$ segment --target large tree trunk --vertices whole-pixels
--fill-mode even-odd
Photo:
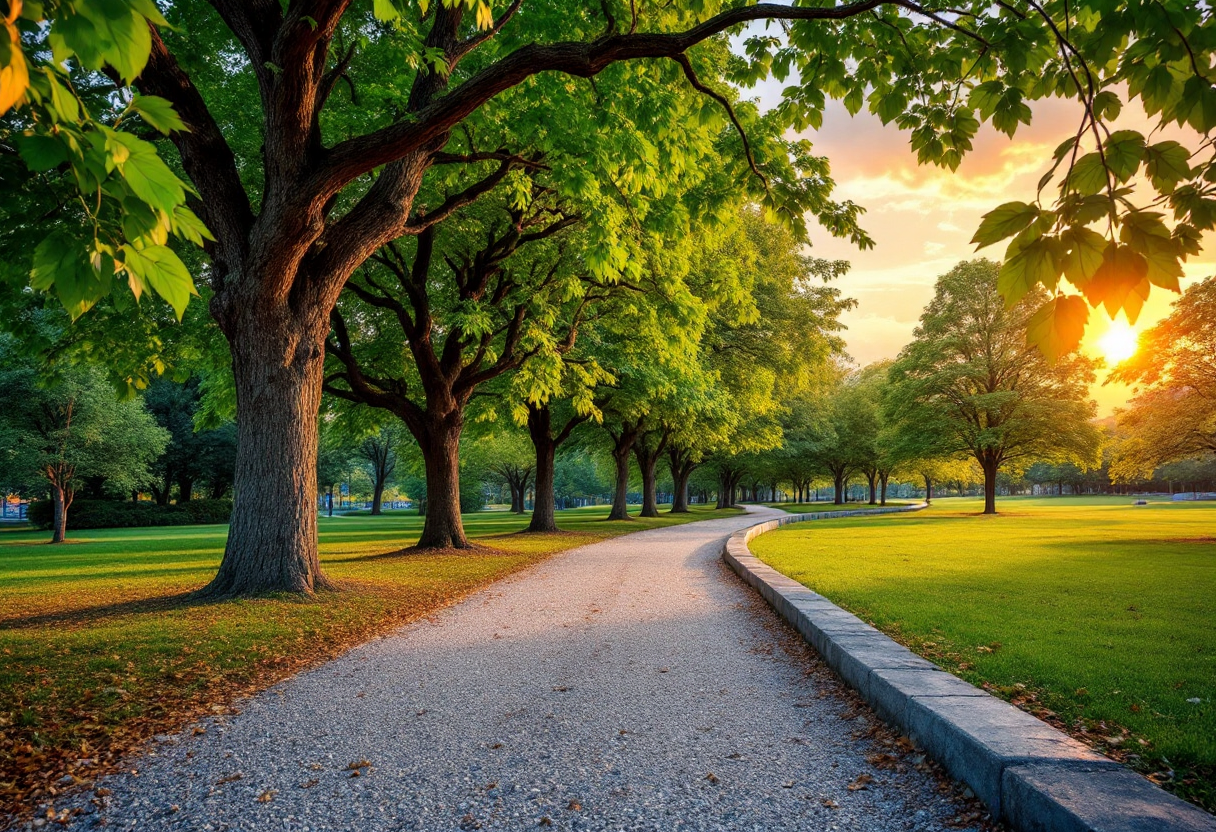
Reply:
[[[880,505],[886,506],[887,500],[887,494],[889,478],[889,474],[884,474],[879,476],[880,486]]]
[[[877,493],[877,481],[878,477],[876,472],[870,473],[869,471],[866,475],[868,487],[868,503],[875,506],[878,502]]]
[[[555,497],[554,490],[556,449],[558,444],[552,434],[552,412],[550,406],[540,407],[529,407],[528,420],[529,434],[535,450],[536,460],[533,511],[528,530],[534,532],[553,532],[558,531],[555,518]],[[569,431],[563,431],[567,436]]]
[[[697,465],[688,458],[688,455],[673,447],[668,449],[670,471],[673,479],[673,501],[670,513],[689,513],[689,480]]]
[[[984,514],[996,514],[995,500],[996,496],[996,483],[999,466],[999,460],[984,454],[979,460],[984,476]]]
[[[371,515],[376,516],[381,515],[381,506],[385,482],[378,477],[374,485]]]
[[[178,482],[178,504],[192,500],[192,491],[194,482],[192,478],[186,477],[179,477]]]
[[[658,459],[665,449],[667,442],[667,431],[662,431],[656,444],[652,447],[650,443],[656,432],[651,431],[644,435],[635,443],[634,451],[642,477],[643,491],[643,501],[640,516],[649,518],[658,517],[656,485],[656,468]]]
[[[833,481],[834,487],[834,505],[844,505],[846,501],[845,486],[846,488],[845,476],[843,472],[834,472],[834,477]]]
[[[544,440],[535,445],[536,455],[536,465],[533,510],[528,530],[535,532],[558,532],[555,516],[555,495],[554,491],[556,446],[546,428]]]
[[[67,497],[63,488],[57,484],[52,484],[53,505],[54,509],[53,520],[53,532],[52,543],[64,543],[66,535],[66,523],[67,511],[70,505],[70,501]]]
[[[627,506],[629,474],[629,458],[638,434],[637,428],[626,424],[618,434],[612,434],[614,441],[612,453],[615,464],[615,483],[613,504],[607,520],[626,520],[630,519]]]
[[[317,415],[321,398],[324,331],[308,334],[309,327],[284,312],[284,321],[264,320],[254,308],[240,310],[235,332],[229,327],[237,407],[237,454],[234,478],[234,508],[225,552],[215,579],[200,592],[206,598],[279,592],[308,593],[330,586],[320,569],[318,556],[316,494]]]
[[[428,428],[419,439],[424,458],[427,484],[426,511],[423,531],[417,544],[417,548],[471,548],[463,529],[460,509],[459,458],[459,443],[463,425],[461,414],[458,409],[450,418],[431,419]]]
[[[643,499],[641,511],[639,516],[649,518],[658,517],[656,486],[655,458],[644,460],[639,459],[639,467],[641,471]]]
[[[925,500],[926,504],[931,504],[933,496],[933,481],[931,477],[925,474],[924,476],[926,496]]]

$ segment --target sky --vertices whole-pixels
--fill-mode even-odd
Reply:
[[[1010,200],[1033,201],[1039,178],[1047,171],[1052,152],[1074,130],[1080,116],[1073,102],[1052,101],[1036,106],[1033,121],[1011,139],[985,126],[977,137],[974,149],[955,172],[917,164],[905,133],[864,111],[852,118],[838,102],[830,102],[822,129],[801,134],[813,143],[815,152],[830,159],[837,199],[849,199],[867,208],[861,223],[877,244],[871,251],[860,251],[848,241],[835,239],[815,225],[811,230],[813,256],[851,261],[853,267],[839,285],[845,295],[855,298],[859,305],[843,317],[848,352],[858,365],[894,357],[910,339],[924,307],[932,297],[935,279],[960,261],[984,255],[998,261],[1003,257],[1004,242],[977,252],[970,240],[984,213]],[[1106,372],[1100,370],[1092,393],[1102,417],[1125,404],[1132,392],[1123,385],[1103,384]],[[1175,294],[1155,287],[1132,331],[1140,332],[1168,313]],[[1216,272],[1216,240],[1208,239],[1204,254],[1187,262],[1184,287]],[[1103,309],[1092,310],[1083,348],[1101,357],[1102,341],[1113,324]],[[764,84],[751,91],[770,107],[779,100],[780,86]],[[1120,127],[1146,123],[1143,115],[1129,112],[1119,121]],[[1121,312],[1115,327],[1126,330],[1127,324]],[[1179,138],[1165,133],[1160,138]]]

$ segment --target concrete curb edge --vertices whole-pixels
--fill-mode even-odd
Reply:
[[[723,559],[811,644],[824,660],[888,722],[898,728],[974,792],[998,819],[1019,832],[1216,832],[1216,817],[1174,796],[1144,778],[1027,713],[937,667],[807,587],[767,566],[752,554],[747,544],[759,535],[793,523],[837,518],[916,511],[927,507],[922,505],[793,514],[754,525],[731,535],[724,545]]]

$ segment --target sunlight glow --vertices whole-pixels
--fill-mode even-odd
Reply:
[[[1113,366],[1131,357],[1137,350],[1137,334],[1133,328],[1123,320],[1114,320],[1107,332],[1098,341],[1098,345],[1109,366]]]

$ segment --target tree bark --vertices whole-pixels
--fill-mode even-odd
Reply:
[[[875,505],[878,503],[877,492],[877,483],[878,477],[877,472],[867,472],[866,475],[868,487],[868,504]]]
[[[668,452],[670,469],[673,481],[673,502],[669,513],[689,513],[689,480],[698,463],[691,462],[688,454],[675,447],[669,447]]]
[[[933,481],[931,477],[927,475],[924,475],[926,498],[925,500],[926,504],[931,504],[933,497]]]
[[[376,516],[381,515],[381,507],[384,488],[384,482],[378,478],[374,484],[371,515]]]
[[[612,453],[615,464],[615,477],[614,498],[608,520],[629,520],[627,500],[629,475],[629,458],[639,432],[637,426],[625,423],[618,433],[610,433],[614,441]]]
[[[187,477],[179,477],[178,482],[179,493],[178,496],[178,504],[192,500],[192,494],[194,479]]]
[[[446,418],[432,419],[419,441],[424,457],[427,485],[426,512],[423,530],[416,548],[471,548],[464,532],[460,510],[459,443],[463,426],[462,411],[456,410]]]
[[[575,415],[568,419],[556,436],[552,429],[552,408],[546,404],[542,406],[529,405],[528,416],[528,429],[536,454],[536,465],[534,477],[534,493],[532,518],[527,531],[536,532],[554,532],[559,530],[555,518],[555,458],[558,447],[569,438],[574,429],[588,417]]]
[[[230,339],[237,406],[237,456],[234,477],[234,508],[224,556],[215,578],[199,594],[212,598],[283,592],[307,594],[331,586],[320,569],[318,554],[316,496],[317,414],[321,398],[324,327],[308,325],[288,312],[277,317],[253,306],[244,309],[241,321],[225,329]]]
[[[886,506],[887,500],[887,494],[889,478],[889,474],[879,474],[880,492],[880,505]]]
[[[54,512],[53,519],[53,532],[52,543],[64,543],[66,535],[66,523],[67,511],[70,505],[70,501],[67,497],[63,488],[57,484],[53,484],[52,488]]]
[[[996,514],[995,500],[996,496],[996,483],[999,466],[999,459],[987,454],[982,454],[979,459],[980,464],[984,474],[984,514]]]
[[[845,471],[839,469],[833,472],[834,497],[833,501],[835,505],[844,505],[846,501],[845,489],[846,483]]]
[[[634,453],[642,476],[643,500],[640,516],[649,518],[658,517],[656,486],[656,468],[658,459],[665,449],[668,441],[667,430],[661,431],[650,431],[640,436],[634,445]],[[659,438],[653,446],[649,443],[657,433]]]

